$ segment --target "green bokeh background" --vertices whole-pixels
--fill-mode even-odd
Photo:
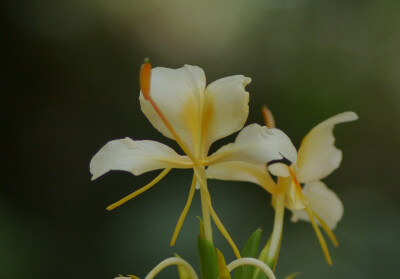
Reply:
[[[400,1],[312,0],[190,1],[78,0],[68,1],[23,0],[2,2],[1,79],[3,126],[1,166],[2,180],[0,191],[0,278],[112,278],[119,273],[143,276],[160,261],[176,252],[198,268],[196,245],[198,222],[195,217],[201,213],[198,193],[174,248],[169,247],[170,237],[188,195],[191,171],[175,170],[153,189],[114,211],[106,212],[105,207],[151,180],[157,172],[135,177],[128,173],[112,172],[91,183],[88,165],[91,158],[107,141],[124,137],[159,140],[179,150],[175,143],[161,136],[141,113],[138,100],[138,72],[144,57],[150,57],[154,66],[177,68],[185,64],[200,65],[205,71],[208,82],[230,75],[241,74],[251,77],[253,82],[246,88],[251,93],[249,123],[262,123],[261,106],[266,103],[274,113],[278,127],[285,131],[298,147],[302,138],[314,125],[335,114],[350,110],[358,113],[360,121],[339,125],[335,130],[337,146],[344,151],[342,166],[324,181],[341,197],[345,207],[345,215],[335,231],[340,243],[339,249],[330,248],[334,264],[331,268],[326,264],[314,233],[307,222],[291,223],[287,212],[281,252],[277,270],[278,279],[300,270],[299,278],[399,278],[400,241],[399,132],[400,100]],[[243,246],[248,236],[259,226],[264,230],[263,243],[272,229],[273,215],[269,197],[260,187],[246,183],[210,181],[210,189],[216,211],[237,244]],[[215,229],[215,242],[230,262],[234,257],[229,246]],[[177,278],[175,267],[162,272],[158,278]],[[213,150],[234,139],[234,135],[213,144]]]

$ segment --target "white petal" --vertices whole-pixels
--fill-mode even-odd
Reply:
[[[200,67],[187,65],[178,69],[171,69],[159,67],[152,70],[150,90],[150,94],[157,105],[170,123],[189,148],[193,150],[195,142],[199,137],[200,127],[200,119],[201,99],[203,98],[205,86],[205,77],[204,72]],[[154,127],[167,137],[173,139],[173,137],[149,102],[144,99],[142,93],[139,97],[142,110]]]
[[[98,151],[92,159],[90,163],[90,170],[93,180],[111,170],[121,170],[130,172],[135,175],[139,175],[152,170],[167,168],[191,168],[191,161],[185,156],[180,156],[171,148],[163,144],[153,141],[146,140],[142,141],[135,141],[129,138],[123,138],[125,139],[114,140],[109,142]]]
[[[215,141],[242,129],[247,119],[249,110],[248,104],[249,100],[249,93],[245,91],[245,86],[251,82],[250,78],[239,75],[219,79],[207,86],[205,93],[205,97],[203,109],[202,134],[203,136],[203,149],[207,152],[210,145]]]
[[[290,172],[289,171],[288,166],[282,163],[275,163],[268,166],[269,171],[274,175],[280,177],[286,177],[290,176]]]
[[[220,163],[230,161],[242,161],[258,165],[264,164],[271,161],[286,158],[293,163],[296,164],[296,150],[288,137],[281,131],[277,129],[269,129],[265,126],[263,127],[257,124],[252,124],[247,126],[240,132],[235,141],[235,142],[224,146],[208,158],[210,164]]]
[[[335,193],[326,186],[323,182],[319,181],[315,181],[310,183],[307,183],[303,189],[303,193],[306,197],[308,202],[309,207],[320,217],[324,220],[330,229],[334,229],[343,216],[344,209],[341,201]],[[309,221],[308,216],[304,210],[293,210],[292,221],[302,220]]]
[[[300,182],[307,182],[324,178],[340,166],[342,158],[342,152],[334,146],[335,139],[333,135],[333,131],[334,125],[345,122],[353,121],[359,118],[354,112],[345,112],[332,117],[315,126],[306,136],[303,140],[298,155],[298,160],[297,165],[298,169],[297,176]]]
[[[244,162],[235,161],[237,162],[227,162],[214,165],[207,168],[206,172],[207,178],[225,180],[240,181],[251,182],[257,184],[261,186],[267,190],[272,188],[276,186],[276,184],[268,173],[267,168],[265,164],[261,165],[256,165]]]

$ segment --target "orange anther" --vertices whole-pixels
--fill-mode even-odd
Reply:
[[[145,59],[144,63],[142,65],[140,73],[140,85],[143,96],[146,100],[149,100],[150,98],[150,89],[151,71],[152,67],[148,59]]]
[[[268,128],[275,128],[275,121],[271,111],[265,106],[263,106],[262,111],[264,118],[265,123]]]

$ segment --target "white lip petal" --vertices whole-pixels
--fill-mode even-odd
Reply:
[[[240,132],[235,141],[235,142],[224,146],[208,158],[208,161],[212,164],[220,163],[230,161],[242,161],[258,165],[264,164],[271,161],[286,158],[290,161],[295,164],[297,155],[296,150],[287,135],[278,129],[268,129],[267,127],[256,124],[252,124],[247,126]]]
[[[125,139],[114,140],[109,142],[98,151],[92,159],[90,163],[90,170],[93,180],[106,173],[111,170],[119,170],[131,172],[132,174],[137,175],[153,170],[167,168],[188,168],[192,167],[191,161],[185,156],[178,155],[173,149],[163,144],[153,141],[146,140],[140,141],[135,141],[129,138],[123,138]]]
[[[316,126],[305,136],[299,149],[297,167],[298,169],[297,176],[300,182],[308,182],[324,178],[340,166],[342,158],[342,152],[334,146],[335,140],[333,133],[334,125],[355,120],[359,117],[353,112],[345,112],[334,116],[322,122]]]
[[[282,163],[275,163],[268,166],[268,170],[274,175],[280,177],[286,177],[290,176],[289,167],[286,165]]]
[[[201,100],[203,98],[206,80],[204,72],[200,67],[194,66],[187,65],[178,69],[171,69],[159,67],[153,69],[151,75],[150,94],[153,99],[162,112],[184,142],[193,150],[194,144],[198,137],[200,120]],[[141,92],[139,97],[142,111],[146,116],[154,127],[158,130],[165,136],[169,138],[174,139],[170,132],[162,121],[149,102],[145,100]]]
[[[272,188],[276,186],[276,184],[271,177],[268,172],[265,164],[261,165],[256,165],[244,162],[235,161],[237,162],[227,162],[213,165],[207,168],[206,173],[207,178],[214,179],[224,180],[239,181],[251,182],[259,185],[267,190],[267,191]]]
[[[251,82],[250,78],[240,75],[236,75],[220,79],[208,85],[205,91],[204,98],[202,126],[203,149],[207,151],[210,145],[215,141],[242,129],[248,116],[249,109],[248,105],[249,99],[249,93],[245,91],[245,86]]]
[[[336,194],[326,186],[323,182],[319,181],[315,181],[310,183],[307,183],[303,189],[303,193],[306,197],[308,202],[308,206],[320,217],[323,219],[330,229],[334,229],[343,216],[344,210],[343,205],[341,201]],[[295,222],[298,220],[302,220],[309,221],[309,218],[307,214],[304,210],[293,210],[292,212],[293,214],[291,220]]]

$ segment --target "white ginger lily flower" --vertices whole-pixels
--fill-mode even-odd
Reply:
[[[303,220],[311,222],[319,240],[327,261],[332,264],[326,244],[318,227],[317,222],[325,230],[335,246],[339,245],[332,231],[343,216],[343,207],[342,203],[335,193],[331,190],[320,180],[327,176],[340,166],[342,158],[342,152],[334,146],[335,139],[333,135],[333,129],[336,124],[357,120],[358,116],[353,112],[344,112],[328,119],[315,126],[304,138],[299,149],[297,163],[289,160],[289,166],[283,163],[271,162],[267,165],[253,165],[246,162],[229,162],[209,167],[206,172],[207,178],[213,178],[225,180],[248,181],[259,185],[272,194],[277,216],[280,220],[276,230],[274,225],[274,231],[276,238],[272,237],[270,252],[271,261],[276,258],[282,230],[283,212],[283,206],[292,211],[292,221]],[[274,121],[271,112],[264,107],[264,116],[268,127],[274,127]],[[279,178],[277,182],[272,179],[268,170]],[[305,183],[304,189],[299,183]],[[278,209],[278,202],[282,209]]]
[[[205,74],[200,67],[186,65],[180,69],[157,68],[151,69],[150,63],[146,62],[142,67],[141,74],[141,91],[139,100],[143,112],[155,128],[167,137],[175,140],[186,154],[181,156],[169,147],[159,142],[148,140],[133,140],[129,138],[114,140],[107,143],[91,160],[90,169],[92,180],[97,178],[111,170],[121,170],[130,172],[135,175],[159,169],[164,169],[153,181],[119,201],[106,208],[111,210],[147,190],[156,184],[173,168],[187,169],[193,167],[194,175],[187,202],[177,224],[170,245],[174,244],[190,206],[195,191],[196,185],[200,186],[203,216],[206,238],[212,242],[210,215],[218,228],[232,246],[236,255],[240,257],[239,252],[212,207],[205,174],[205,167],[229,161],[243,161],[255,164],[263,164],[272,160],[279,160],[284,158],[296,162],[296,151],[290,140],[282,131],[253,124],[246,127],[240,132],[235,142],[223,147],[210,156],[206,155],[212,143],[242,129],[248,115],[248,107],[249,95],[245,90],[245,86],[250,83],[251,79],[240,75],[233,76],[220,79],[206,86]]]

